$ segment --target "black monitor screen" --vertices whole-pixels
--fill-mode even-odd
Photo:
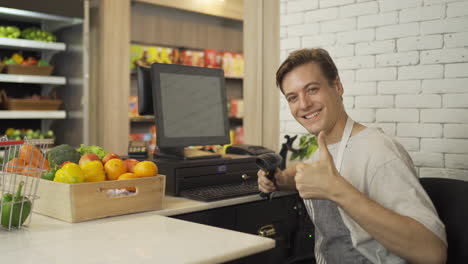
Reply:
[[[189,75],[170,73],[160,73],[161,97],[162,108],[165,113],[163,121],[165,134],[169,138],[190,137],[195,135],[203,137],[216,136],[222,136],[225,134],[223,113],[224,113],[224,108],[220,86],[220,81],[218,77]]]
[[[161,148],[182,147],[187,146],[225,144],[229,143],[229,129],[227,111],[227,102],[223,71],[219,69],[194,67],[172,64],[152,64],[151,69],[154,104],[157,132],[157,145]]]

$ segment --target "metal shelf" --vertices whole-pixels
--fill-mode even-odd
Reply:
[[[30,75],[8,74],[0,74],[0,82],[26,83],[43,84],[49,84],[62,85],[66,84],[66,78],[61,76],[42,76]]]
[[[0,110],[0,119],[65,119],[66,117],[66,112],[62,110],[63,111],[54,111],[32,110],[27,110],[23,111],[15,110]]]
[[[67,48],[66,47],[65,43],[55,42],[48,42],[31,40],[21,39],[6,38],[0,37],[0,48],[16,49],[29,50],[42,50],[63,51]]]

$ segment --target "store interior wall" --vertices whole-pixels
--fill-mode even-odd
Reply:
[[[302,48],[322,47],[328,50],[336,63],[344,86],[344,102],[346,110],[353,119],[368,126],[381,127],[386,134],[396,137],[409,152],[417,168],[420,177],[444,177],[468,180],[468,1],[416,0],[389,0],[375,1],[347,0],[341,1],[319,0],[281,0],[280,13],[281,62],[285,59],[290,51]],[[286,100],[280,98],[280,142],[285,135],[302,135],[308,132],[298,124],[291,115]]]

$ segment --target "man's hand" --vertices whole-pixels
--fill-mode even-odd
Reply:
[[[334,164],[333,158],[328,149],[326,143],[324,131],[321,131],[318,136],[318,142],[319,160],[312,163],[300,163],[296,165],[296,174],[295,178],[296,186],[300,196],[305,199],[329,199],[334,189],[334,185],[341,179],[342,179]]]
[[[258,178],[257,182],[258,181],[259,190],[264,193],[270,193],[276,191],[277,189],[275,185],[268,177],[266,172],[262,170],[259,170],[257,173]],[[274,177],[277,178],[277,177],[281,172],[281,170],[277,169]]]

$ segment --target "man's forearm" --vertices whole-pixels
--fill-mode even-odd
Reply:
[[[439,238],[420,223],[413,219],[396,213],[383,207],[363,194],[353,186],[341,178],[340,181],[344,181],[339,184],[331,198],[367,232],[389,250],[412,263],[445,263],[446,255],[446,246]]]
[[[278,187],[283,190],[295,190],[296,188],[294,177],[296,173],[296,171],[295,166],[291,166],[282,171],[282,173],[278,176],[277,181]]]

